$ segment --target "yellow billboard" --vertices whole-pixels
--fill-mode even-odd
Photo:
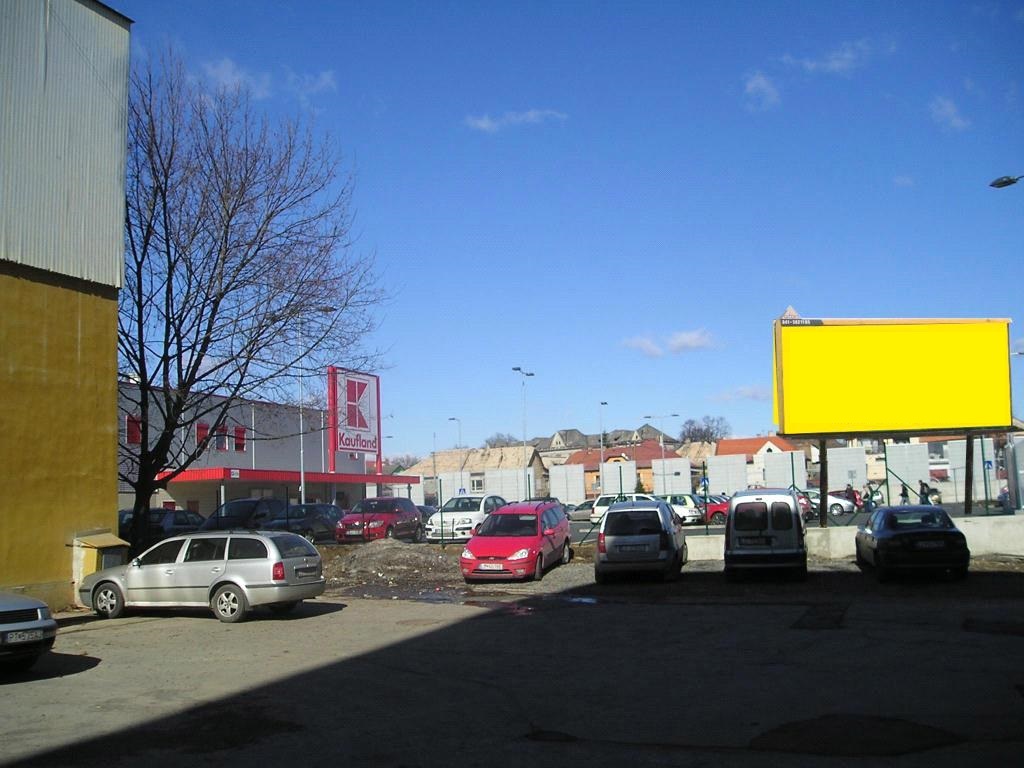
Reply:
[[[774,321],[774,417],[780,434],[791,436],[889,435],[1008,429],[1012,424],[1009,319],[809,319],[785,316]]]

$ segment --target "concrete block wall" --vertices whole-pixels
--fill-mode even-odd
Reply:
[[[998,554],[1024,557],[1024,515],[1007,515],[970,518],[956,518],[955,523],[965,534],[972,556]],[[813,526],[807,528],[806,537],[809,557],[813,559],[838,560],[854,558],[857,527],[851,525],[822,528]],[[691,560],[722,560],[724,555],[724,535],[687,536],[688,553]]]

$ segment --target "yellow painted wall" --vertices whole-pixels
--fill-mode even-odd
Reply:
[[[71,544],[76,533],[102,527],[117,532],[117,441],[116,378],[117,299],[115,290],[0,261],[0,296],[4,302],[0,317],[0,589],[15,589],[41,598],[58,610],[73,603]]]

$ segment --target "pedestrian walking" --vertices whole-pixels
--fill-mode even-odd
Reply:
[[[925,481],[921,480],[919,486],[920,505],[930,505],[929,493],[930,495],[930,489],[928,485]]]
[[[902,505],[909,505],[909,490],[908,486],[904,483],[901,484],[900,503]]]

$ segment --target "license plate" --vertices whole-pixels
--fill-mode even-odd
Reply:
[[[479,570],[486,571],[499,571],[503,570],[502,564],[498,563],[481,563],[479,566]]]
[[[43,639],[44,634],[42,629],[33,629],[35,630],[14,631],[6,633],[5,638],[5,642],[11,644],[35,641]]]
[[[317,570],[315,566],[310,566],[306,567],[299,567],[295,569],[295,574],[298,576],[315,576]]]
[[[940,549],[944,548],[945,544],[942,540],[936,540],[934,541],[920,541],[915,544],[918,549]]]
[[[768,545],[770,542],[767,537],[739,537],[739,544],[752,545]]]
[[[347,537],[348,536],[361,536],[363,531],[359,530],[350,530],[346,532]]]
[[[617,547],[618,551],[623,552],[639,552],[646,551],[647,547],[644,545],[624,545]]]

